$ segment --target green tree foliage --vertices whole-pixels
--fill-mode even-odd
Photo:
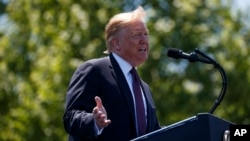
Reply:
[[[64,109],[65,95],[70,78],[77,65],[87,59],[95,56],[105,50],[103,35],[103,29],[106,22],[112,11],[105,3],[84,1],[80,2],[68,1],[40,0],[33,1],[23,0],[18,1],[9,1],[7,9],[10,27],[6,32],[11,33],[3,35],[0,40],[1,52],[1,84],[0,82],[1,95],[0,100],[2,104],[1,109],[1,127],[0,136],[1,140],[16,140],[24,141],[31,140],[52,141],[65,139],[66,135],[63,128],[62,119]]]
[[[113,14],[133,9],[140,5],[144,7],[148,14],[147,22],[150,32],[150,57],[146,63],[139,68],[140,74],[150,85],[154,96],[161,125],[167,125],[194,115],[200,112],[208,112],[220,92],[221,84],[220,74],[213,66],[199,63],[189,63],[184,60],[174,60],[166,57],[165,51],[170,47],[178,48],[188,52],[198,48],[212,57],[225,68],[228,78],[228,89],[224,99],[214,114],[224,119],[237,123],[250,123],[249,101],[248,96],[250,77],[250,59],[249,54],[250,32],[243,24],[240,17],[233,17],[230,11],[230,7],[214,0],[158,0],[150,2],[129,0],[122,2],[118,0],[105,0],[101,1],[95,0],[9,0],[5,11],[1,12],[7,15],[8,23],[0,31],[0,104],[0,140],[17,141],[27,141],[31,140],[44,141],[66,140],[67,136],[63,128],[62,119],[67,88],[71,76],[76,67],[85,60],[96,57],[102,57],[105,49],[104,32],[105,25]],[[1,7],[5,7],[5,3],[1,2]]]
[[[166,47],[173,47],[181,49],[187,52],[191,52],[197,48],[205,52],[217,61],[226,71],[228,78],[228,87],[226,95],[223,101],[214,113],[221,117],[237,123],[249,123],[250,112],[248,112],[249,102],[247,98],[249,81],[249,47],[247,46],[249,42],[249,30],[242,24],[240,16],[236,18],[232,16],[228,5],[223,4],[219,1],[194,1],[176,0],[174,1],[158,1],[154,3],[150,3],[152,14],[149,21],[152,42],[151,59],[141,71],[148,80],[153,88],[156,103],[161,120],[165,124],[172,123],[200,112],[208,112],[220,92],[222,86],[221,77],[219,73],[213,66],[199,63],[189,63],[184,60],[182,61],[170,59],[165,57]]]

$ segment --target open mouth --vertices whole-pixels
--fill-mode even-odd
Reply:
[[[142,52],[146,52],[146,48],[140,48],[138,51]]]

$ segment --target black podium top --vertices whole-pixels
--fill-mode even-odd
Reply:
[[[230,124],[234,124],[230,122],[219,118],[211,114],[207,113],[198,113],[197,115],[186,119],[181,121],[162,128],[153,132],[147,134],[132,140],[130,141],[223,141],[223,136],[225,131],[230,129],[229,128]]]

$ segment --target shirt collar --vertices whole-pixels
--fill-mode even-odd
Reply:
[[[115,59],[118,63],[122,71],[125,76],[129,73],[132,68],[132,65],[122,58],[115,53],[112,53],[112,55],[113,55]]]

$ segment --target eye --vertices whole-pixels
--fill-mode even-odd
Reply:
[[[133,34],[132,32],[132,37],[137,38],[144,36],[148,36],[148,32],[134,32]]]
[[[133,36],[136,37],[140,36],[142,34],[138,33],[134,33]]]

